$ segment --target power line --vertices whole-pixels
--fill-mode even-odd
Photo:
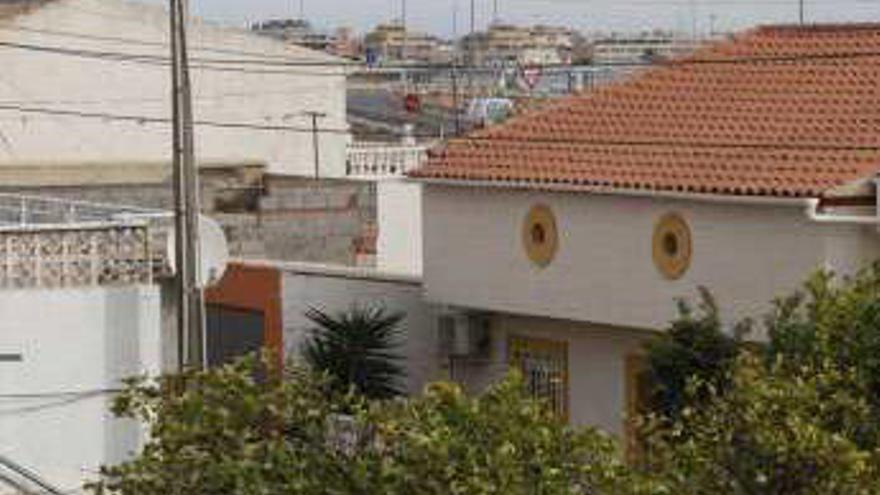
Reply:
[[[63,47],[7,42],[0,42],[0,48],[14,49],[101,60],[123,63],[131,63],[164,67],[168,67],[170,63],[167,58],[155,55],[135,54],[131,53],[64,48]],[[251,65],[242,61],[216,59],[218,60],[208,60],[202,59],[199,63],[191,66],[195,68],[209,71],[224,72],[234,72],[254,74],[299,75],[334,77],[344,77],[344,74],[325,72],[308,72],[292,70],[263,70],[239,67],[219,67],[209,64],[226,64]],[[326,65],[326,67],[345,67],[344,65]],[[322,67],[322,65],[309,64],[313,67]],[[304,65],[291,65],[291,67],[299,67]],[[259,62],[264,66],[268,62]]]
[[[709,149],[745,149],[779,151],[879,152],[880,145],[842,145],[767,143],[745,142],[736,143],[726,142],[660,140],[618,140],[596,139],[521,138],[501,136],[485,136],[473,135],[453,138],[450,142],[467,141],[478,143],[491,142],[502,142],[516,144],[570,145],[591,146],[632,147],[702,148]],[[85,118],[114,120],[144,123],[156,123],[169,124],[172,120],[164,118],[111,114],[99,112],[83,112],[48,108],[22,107],[15,105],[0,105],[0,110],[13,110],[34,113]],[[317,128],[251,124],[234,122],[196,121],[197,126],[234,129],[306,133],[341,134],[347,135],[351,133],[348,129]],[[437,139],[434,134],[414,134],[413,137]],[[383,136],[387,133],[374,133]]]
[[[806,53],[760,57],[739,57],[699,58],[690,57],[668,60],[642,61],[598,62],[585,66],[595,68],[708,65],[785,63],[880,57],[880,51],[849,51],[826,53]],[[216,67],[216,65],[232,65],[280,68],[301,67],[323,68],[333,67],[353,69],[357,68],[370,69],[364,62],[341,61],[272,60],[213,58],[193,58],[192,61],[203,64],[197,68],[208,70],[252,72],[242,67]],[[37,44],[6,42],[0,42],[0,47],[44,52],[66,55],[137,63],[168,64],[167,58],[158,55],[79,49]],[[422,70],[496,70],[498,69],[473,65],[467,66],[457,66],[451,63],[383,65],[379,69]],[[547,69],[574,69],[568,64],[546,64],[541,67]],[[111,38],[117,41],[131,42],[136,44],[151,43],[127,38]],[[82,37],[81,34],[54,32],[60,36]],[[316,72],[311,75],[327,75],[338,77],[339,74],[331,74]],[[268,73],[289,74],[297,74],[297,72],[279,71]]]
[[[144,40],[133,38],[110,36],[106,36],[49,29],[28,27],[17,25],[2,25],[0,30],[38,34],[42,34],[59,37],[92,41],[107,41],[122,44],[155,47],[164,49],[168,47],[168,43],[164,42]],[[295,59],[285,56],[278,56],[253,52],[205,47],[200,47],[191,49],[196,51],[245,56],[253,56],[260,59],[273,60],[286,60],[295,61]]]
[[[79,390],[61,391],[38,393],[6,394],[0,394],[0,400],[21,400],[44,399],[50,399],[78,397],[117,394],[123,392],[123,389],[115,388],[107,388],[105,389]]]
[[[93,112],[45,107],[35,107],[12,104],[0,104],[0,110],[17,111],[23,113],[83,118],[131,122],[141,124],[172,124],[172,119],[163,117],[117,114],[102,112]],[[305,127],[300,127],[280,125],[266,125],[238,122],[229,122],[206,120],[198,120],[194,122],[197,126],[230,129],[238,129],[268,131],[278,131],[312,133],[313,129]],[[318,130],[323,133],[348,134],[348,129],[327,129]]]

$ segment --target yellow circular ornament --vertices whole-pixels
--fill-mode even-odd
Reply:
[[[675,280],[680,278],[686,273],[690,266],[692,258],[692,242],[690,228],[682,216],[674,212],[663,216],[656,224],[653,237],[653,258],[655,266],[662,275],[668,279]]]
[[[541,268],[547,267],[554,259],[558,250],[559,244],[558,232],[555,217],[552,210],[547,205],[536,205],[530,209],[523,223],[522,232],[522,239],[525,251],[529,259],[537,266]]]

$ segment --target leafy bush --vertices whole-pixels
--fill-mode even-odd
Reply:
[[[653,385],[648,404],[651,411],[666,418],[677,419],[685,408],[698,404],[704,400],[704,391],[687,392],[688,386],[696,379],[703,385],[722,392],[729,386],[730,373],[741,350],[742,338],[750,326],[742,324],[729,334],[724,331],[716,302],[707,289],[700,289],[701,300],[696,309],[683,300],[678,303],[679,317],[665,333],[652,340],[647,346],[648,366],[648,378]]]
[[[463,495],[494,494],[558,494],[627,493],[637,485],[619,456],[613,439],[591,429],[574,429],[565,424],[545,406],[528,398],[520,377],[513,376],[478,397],[467,397],[456,384],[436,384],[429,387],[424,398],[382,406],[373,416],[381,443],[387,447],[378,450],[382,493],[412,494]]]
[[[730,387],[722,394],[708,386],[701,389],[712,391],[699,408],[685,408],[673,426],[662,425],[649,436],[646,461],[652,474],[664,480],[674,493],[707,494],[817,495],[821,494],[856,495],[875,493],[878,485],[877,458],[874,452],[860,449],[854,440],[857,432],[841,425],[857,425],[869,420],[867,404],[849,389],[838,389],[832,396],[827,393],[846,380],[833,369],[815,369],[798,379],[789,376],[776,366],[769,370],[757,358],[746,353],[739,360],[730,377]]]
[[[292,366],[283,374],[275,369],[263,374],[264,380],[255,379],[255,361],[251,359],[227,367],[152,381],[134,380],[115,403],[116,414],[139,419],[150,429],[150,440],[140,455],[128,463],[103,469],[101,479],[90,487],[93,493],[127,495],[182,492],[188,495],[247,494],[492,494],[626,494],[636,484],[615,452],[614,441],[592,430],[573,430],[548,413],[546,408],[527,397],[518,378],[513,377],[478,397],[467,397],[456,385],[433,384],[421,399],[367,402],[357,394],[339,395],[326,379]]]
[[[404,313],[389,313],[381,306],[355,306],[347,311],[332,315],[315,308],[309,310],[305,316],[315,325],[310,332],[310,337],[303,347],[303,355],[307,363],[316,371],[326,373],[337,390],[344,393],[350,388],[369,398],[387,399],[401,394],[400,386],[406,370],[398,363],[402,358],[394,353],[400,347],[401,323],[405,317]]]
[[[801,292],[777,302],[774,312],[766,318],[770,342],[766,358],[769,364],[780,360],[785,366],[784,372],[798,378],[815,369],[827,369],[843,378],[835,387],[857,393],[870,407],[870,417],[856,425],[841,425],[841,429],[859,427],[854,440],[863,447],[880,448],[880,265],[876,265],[852,278],[840,280],[827,273],[820,273],[812,277]]]
[[[777,302],[764,321],[769,341],[766,346],[750,346],[736,338],[724,339],[715,305],[704,303],[698,319],[686,310],[670,332],[648,347],[657,396],[668,400],[655,403],[654,417],[646,421],[643,463],[651,474],[681,493],[782,494],[877,494],[880,410],[880,270],[876,267],[850,279],[838,279],[824,272],[813,276],[801,292]]]
[[[118,416],[139,419],[148,429],[150,437],[142,452],[133,460],[118,466],[103,468],[101,480],[90,487],[93,492],[132,495],[169,493],[195,495],[293,493],[357,493],[346,488],[356,485],[347,456],[334,447],[328,420],[343,411],[357,410],[361,403],[353,397],[335,395],[327,381],[300,369],[265,371],[251,358],[220,368],[165,377],[154,381],[141,379],[130,381],[126,390],[115,400],[114,411]],[[254,379],[260,373],[265,379]]]

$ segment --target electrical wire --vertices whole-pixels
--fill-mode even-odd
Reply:
[[[101,395],[108,395],[121,393],[124,389],[114,388],[108,388],[104,389],[83,390],[71,391],[67,391],[40,393],[12,394],[0,394],[0,401],[5,400],[20,400],[43,399],[48,399],[65,398]]]
[[[132,38],[99,35],[30,27],[17,25],[5,25],[0,27],[0,31],[9,31],[42,34],[59,37],[92,41],[106,41],[139,46],[150,46],[165,49],[169,47],[168,42],[144,40]],[[260,60],[296,62],[301,61],[307,62],[314,61],[313,58],[305,59],[300,59],[287,55],[278,55],[240,50],[200,46],[192,46],[190,51],[254,57],[252,58]]]
[[[733,149],[743,149],[789,151],[869,152],[880,151],[880,145],[833,145],[741,142],[737,143],[725,142],[706,142],[663,140],[616,140],[594,139],[524,138],[508,137],[501,135],[486,136],[482,135],[466,135],[452,138],[449,141],[492,142],[507,142],[513,145],[522,144],[567,145],[623,147],[657,147],[680,148]],[[0,110],[14,110],[22,112],[86,118],[135,122],[142,124],[151,123],[171,124],[171,119],[164,118],[111,114],[99,112],[86,112],[34,107],[24,107],[16,105],[0,105]],[[206,121],[195,121],[196,126],[230,129],[236,129],[306,133],[314,133],[315,128],[277,125],[262,125],[232,122]],[[318,128],[317,133],[350,135],[351,131],[347,129]],[[416,134],[411,137],[437,139],[436,134]],[[388,132],[376,133],[376,135],[387,136]]]
[[[131,122],[142,124],[169,124],[173,121],[169,118],[138,115],[129,115],[98,112],[92,112],[44,107],[34,107],[18,105],[0,104],[0,110],[10,110],[25,113],[95,119]],[[197,120],[193,123],[197,126],[230,129],[243,129],[250,130],[313,133],[314,129],[310,127],[304,127],[277,125],[266,125],[238,122],[229,122],[206,120]],[[318,128],[318,132],[328,134],[349,134],[348,129]]]
[[[661,66],[768,64],[843,60],[880,57],[880,51],[857,51],[822,53],[806,53],[760,57],[729,57],[707,58],[686,57],[668,60],[603,62],[597,62],[584,67],[601,68],[652,67]],[[418,70],[497,71],[497,68],[460,65],[449,63],[385,65],[375,68],[370,68],[364,63],[353,63],[349,61],[314,61],[239,59],[213,58],[196,58],[190,59],[197,64],[194,68],[224,71],[237,69],[246,72],[253,70],[242,67],[221,67],[229,65],[281,68],[300,67],[346,68],[351,69],[359,67],[375,71],[388,70]],[[0,42],[0,47],[108,60],[166,65],[170,63],[164,56],[146,54],[79,49],[47,45],[9,42]],[[568,64],[546,64],[541,66],[542,70],[563,69],[574,69]],[[289,74],[297,74],[289,71],[268,72],[268,73]],[[338,77],[339,74],[319,73],[314,74]],[[124,39],[135,44],[143,41]]]

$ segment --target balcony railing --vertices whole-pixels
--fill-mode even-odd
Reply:
[[[166,276],[171,272],[166,248],[171,230],[171,220],[166,212],[22,195],[0,194],[0,289],[58,288],[88,286],[108,286],[150,284],[158,277]]]
[[[352,178],[362,178],[371,179],[399,177],[420,166],[427,158],[427,151],[429,147],[425,145],[399,145],[387,143],[354,143],[348,147],[347,162],[347,175]]]

